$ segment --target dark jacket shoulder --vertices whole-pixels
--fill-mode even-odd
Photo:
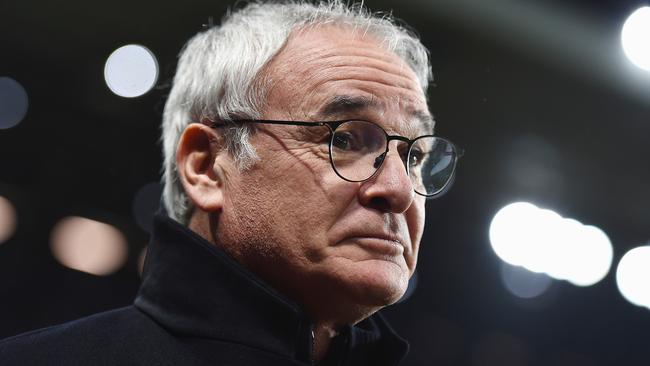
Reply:
[[[142,283],[133,305],[17,336],[0,341],[0,364],[4,366],[23,365],[234,365],[313,365],[313,324],[303,309],[258,278],[223,252],[187,228],[166,217],[157,217],[143,272]],[[398,364],[408,350],[408,344],[395,334],[379,313],[357,324],[345,326],[333,340],[324,363],[328,365],[358,365],[391,366]]]
[[[264,364],[289,365],[299,365],[291,360],[235,343],[198,338],[178,337],[170,333],[134,306],[128,306],[83,318],[70,322],[20,334],[0,341],[0,364],[4,366],[47,365],[112,365],[260,365]]]

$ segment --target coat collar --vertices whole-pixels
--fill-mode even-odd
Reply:
[[[244,344],[305,362],[310,362],[312,351],[312,324],[305,312],[297,305],[272,288],[239,264],[224,252],[186,227],[165,216],[157,215],[154,220],[154,228],[145,263],[141,287],[135,300],[136,306],[174,334],[185,336],[224,340]],[[342,331],[339,338],[343,340],[338,353],[349,353],[349,348],[362,349],[374,344],[388,345],[397,361],[403,357],[408,346],[403,340],[395,335],[378,314]]]

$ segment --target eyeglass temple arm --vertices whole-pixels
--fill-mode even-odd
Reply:
[[[278,120],[252,120],[244,119],[242,120],[236,120],[226,121],[222,123],[216,122],[217,121],[205,120],[208,122],[214,127],[225,127],[229,123],[237,124],[250,123],[257,123],[279,125],[287,125],[310,126],[323,126],[327,124],[323,122],[292,121]]]
[[[257,123],[279,125],[315,126],[328,126],[333,132],[338,125],[347,121],[337,121],[317,122],[299,121],[277,120],[259,120],[245,119],[228,121],[221,123],[207,119],[203,120],[203,122],[208,124],[215,128],[225,127],[229,123],[237,124],[246,123]],[[406,142],[412,142],[409,139],[401,136],[388,136],[388,142],[394,139]],[[465,154],[465,149],[456,147],[457,158],[462,158]]]

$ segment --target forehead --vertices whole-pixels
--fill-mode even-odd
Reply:
[[[294,31],[283,48],[268,65],[266,71],[267,90],[266,117],[277,118],[324,120],[354,118],[370,118],[390,129],[394,128],[401,130],[412,125],[431,133],[433,124],[421,86],[414,72],[399,56],[385,49],[376,38],[357,29],[329,25]]]

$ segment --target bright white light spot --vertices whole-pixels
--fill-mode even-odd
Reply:
[[[0,77],[0,129],[7,129],[13,127],[21,122],[27,113],[28,107],[28,97],[26,91],[18,82],[11,78],[7,77]]]
[[[489,234],[492,246],[497,255],[505,261],[513,265],[524,265],[526,253],[527,248],[521,245],[521,240],[528,238],[527,234],[531,228],[526,227],[534,221],[534,217],[536,213],[537,207],[529,203],[523,202],[517,202],[509,205],[501,209],[494,217],[491,224]]]
[[[550,210],[539,208],[531,203],[518,202],[506,206],[499,211],[492,220],[489,232],[490,242],[495,253],[504,261],[515,266],[520,266],[532,272],[546,274],[556,279],[565,280],[579,286],[587,286],[595,284],[604,278],[609,271],[613,255],[613,249],[608,237],[603,231],[593,226],[586,226],[576,220],[565,218]]]
[[[628,251],[621,259],[617,267],[616,278],[617,285],[622,295],[630,302],[639,306],[650,308],[650,246],[641,246]]]
[[[120,96],[129,98],[141,96],[149,91],[156,83],[158,76],[158,64],[155,56],[150,50],[143,46],[139,45],[127,45],[117,49],[109,56],[105,65],[104,75],[107,85],[112,92]]]
[[[502,263],[501,273],[501,278],[506,288],[514,295],[518,297],[527,299],[537,297],[544,293],[549,288],[552,283],[552,281],[550,277],[542,273],[535,273],[518,266],[513,266],[506,263]]]
[[[123,266],[127,258],[127,243],[121,232],[114,227],[100,222],[80,217],[68,217],[61,220],[54,228],[51,234],[51,250],[55,258],[63,265],[74,269],[101,276],[111,274]]]
[[[10,201],[1,196],[0,197],[0,244],[4,243],[7,240],[12,236],[15,231],[17,224],[17,218],[16,212],[13,206]]]
[[[577,236],[574,247],[577,254],[574,258],[574,263],[580,263],[573,268],[574,271],[568,279],[575,284],[579,286],[590,286],[600,281],[606,276],[610,269],[613,257],[613,249],[610,240],[603,231],[596,227],[588,225],[583,225],[580,232],[576,232]]]
[[[631,14],[623,25],[621,36],[622,47],[626,55],[631,62],[640,68],[650,71],[650,7],[645,6],[640,8]]]

